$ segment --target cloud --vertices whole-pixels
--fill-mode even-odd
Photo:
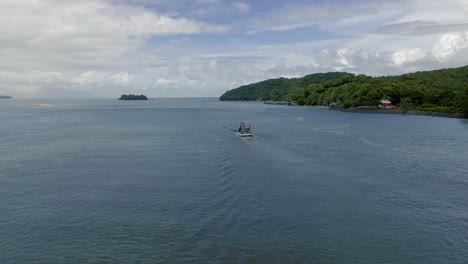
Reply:
[[[114,72],[91,71],[86,71],[75,78],[71,79],[71,84],[82,85],[94,85],[99,84],[97,85],[112,83],[113,85],[117,85],[126,86],[135,80],[135,76],[126,72],[120,72],[112,73]]]
[[[468,30],[467,32],[457,33],[451,33],[442,35],[438,43],[436,43],[432,51],[435,57],[440,61],[445,61],[449,59],[459,55],[461,53],[467,57],[468,49]]]
[[[413,21],[409,22],[398,23],[385,25],[372,30],[371,29],[370,33],[378,34],[393,35],[414,36],[419,35],[438,34],[448,32],[459,31],[464,30],[468,30],[468,23],[439,23],[427,21]]]
[[[339,3],[331,0],[320,4],[309,4],[279,2],[266,8],[257,2],[210,0],[84,0],[80,2],[47,0],[2,0],[0,4],[0,55],[0,93],[21,97],[115,97],[123,93],[144,93],[150,96],[217,96],[240,85],[280,76],[295,77],[317,72],[344,71],[374,75],[388,75],[446,67],[454,67],[468,64],[468,19],[466,13],[468,2],[460,0],[449,0],[437,3],[418,0],[383,0]]]
[[[236,2],[232,4],[234,8],[240,12],[244,13],[249,11],[251,8],[249,4],[242,2]]]
[[[106,1],[97,1],[85,0],[77,2],[69,1],[55,1],[51,0],[35,1],[20,0],[10,1],[6,0],[0,2],[0,8],[3,12],[0,18],[0,54],[3,58],[0,66],[11,67],[18,63],[20,68],[29,67],[43,67],[47,65],[60,65],[60,67],[74,65],[103,65],[115,63],[121,55],[141,48],[146,45],[145,39],[151,36],[210,33],[219,33],[227,30],[227,26],[202,22],[184,18],[174,18],[161,15],[142,7],[128,6],[119,5],[115,6]]]
[[[217,25],[212,25],[205,23],[183,18],[175,19],[168,17],[156,15],[153,13],[143,11],[127,17],[126,21],[122,22],[120,30],[124,35],[131,36],[141,37],[159,35],[182,34],[214,33],[223,32],[227,30],[227,26]]]
[[[461,32],[458,40],[442,35],[434,40],[428,49],[407,49],[408,43],[402,43],[400,39],[393,41],[402,44],[401,49],[385,50],[360,46],[359,43],[338,45],[332,41],[319,43],[311,42],[246,48],[234,52],[216,53],[165,58],[158,57],[141,63],[142,68],[136,71],[131,71],[106,69],[102,70],[97,69],[65,75],[58,72],[30,72],[19,75],[11,72],[0,74],[1,83],[8,81],[35,92],[25,95],[34,96],[51,94],[68,97],[97,97],[114,97],[122,93],[143,93],[153,96],[219,96],[223,91],[245,84],[276,77],[296,77],[316,72],[341,71],[374,75],[390,75],[419,70],[426,70],[450,66],[459,66],[463,61],[452,59],[466,56],[467,53]],[[441,61],[438,46],[444,42],[450,48],[443,54],[449,54]]]
[[[358,3],[353,1],[347,2],[330,1],[326,3],[314,3],[303,5],[291,4],[251,21],[249,32],[254,33],[266,31],[281,31],[316,26],[326,31],[331,31],[342,35],[350,33],[354,34],[365,33],[395,35],[415,35],[444,33],[448,31],[468,30],[468,17],[466,13],[468,9],[468,2],[461,0],[434,1],[430,2],[419,0],[399,0],[395,1],[385,0],[370,1],[366,0]]]
[[[206,5],[199,6],[190,11],[190,14],[195,17],[202,18],[206,18],[208,17],[213,18],[213,17],[226,19],[227,18],[237,17],[239,15],[244,15],[250,11],[251,7],[249,4],[242,2],[232,2],[232,3],[220,1],[210,2],[204,4]]]
[[[2,13],[0,20],[0,66],[1,71],[0,88],[2,92],[29,96],[55,90],[54,94],[67,94],[67,89],[71,90],[104,83],[115,85],[127,85],[136,81],[134,76],[126,72],[140,63],[135,58],[158,57],[147,53],[150,49],[148,42],[149,37],[203,34],[217,34],[227,31],[228,27],[221,24],[209,23],[181,17],[173,17],[161,14],[138,5],[115,4],[106,0],[59,1],[49,0],[36,1],[30,0],[2,0],[0,6]]]
[[[381,17],[383,14],[372,4],[359,5],[354,3],[332,3],[327,3],[303,5],[291,5],[284,7],[264,16],[254,20],[250,23],[251,25],[250,33],[255,33],[265,31],[282,31],[313,26],[319,26],[331,28],[345,21],[348,27],[350,23],[356,23],[349,20],[374,16],[379,12]]]
[[[424,51],[418,48],[414,48],[416,49],[405,50],[394,52],[392,56],[392,60],[394,64],[398,66],[403,64],[417,61],[425,57],[426,55]]]

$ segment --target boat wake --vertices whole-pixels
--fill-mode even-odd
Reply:
[[[292,151],[289,150],[284,147],[277,146],[273,141],[257,135],[255,137],[255,141],[251,141],[246,139],[242,140],[252,148],[257,151],[261,154],[271,159],[289,162],[290,163],[306,163],[307,159],[304,157],[296,154]]]
[[[385,145],[376,143],[370,141],[366,138],[364,137],[360,137],[359,140],[360,141],[368,145],[374,146],[377,147],[382,147]]]

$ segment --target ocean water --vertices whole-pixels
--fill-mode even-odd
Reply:
[[[468,263],[468,120],[417,116],[347,113],[307,107],[290,107],[238,102],[220,102],[215,99],[158,99],[147,101],[86,100],[0,100],[0,263]],[[238,137],[222,126],[236,128],[241,120],[251,122],[256,137],[249,139]]]

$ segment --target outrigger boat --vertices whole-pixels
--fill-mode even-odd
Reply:
[[[242,123],[241,121],[240,126],[237,131],[236,134],[241,137],[253,137],[253,133],[251,131],[251,127],[250,122],[248,126],[245,125],[243,121]]]

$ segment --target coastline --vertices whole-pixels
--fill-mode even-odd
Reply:
[[[391,109],[366,109],[352,108],[350,109],[329,109],[331,110],[335,110],[343,112],[367,113],[388,114],[412,115],[427,116],[445,117],[454,118],[465,118],[463,113],[453,113],[433,112],[429,112],[413,110]]]
[[[298,104],[294,101],[263,101],[264,104],[277,105],[283,105],[294,106]]]
[[[426,116],[443,117],[454,118],[467,119],[468,117],[461,113],[456,113],[434,112],[422,111],[414,110],[392,109],[367,108],[351,108],[347,109],[337,108],[331,109],[327,106],[313,105],[315,106],[308,106],[311,107],[321,109],[325,109],[344,112],[366,113],[385,114],[390,114],[411,115]],[[251,101],[242,101],[245,102],[262,102],[265,104],[273,105],[294,106],[301,106],[294,102],[282,101],[263,101],[253,100]],[[303,105],[306,107],[308,105]]]

